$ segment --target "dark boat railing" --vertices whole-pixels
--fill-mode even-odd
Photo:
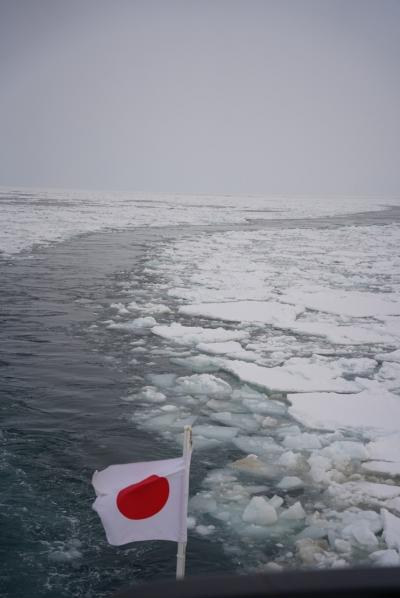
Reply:
[[[258,575],[241,576],[237,575],[193,577],[178,582],[172,581],[159,582],[136,586],[116,593],[113,598],[226,598],[230,597],[239,598],[259,598],[263,597],[274,598],[357,598],[400,597],[400,566],[389,568],[373,568],[341,569],[302,571],[292,571]]]

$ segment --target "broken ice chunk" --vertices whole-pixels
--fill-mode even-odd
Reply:
[[[278,488],[288,491],[301,488],[305,485],[304,484],[302,480],[296,476],[285,476],[277,485]]]
[[[399,362],[400,364],[400,349],[398,349],[394,351],[389,353],[380,353],[376,355],[375,354],[375,359],[380,361],[395,362]]]
[[[392,549],[388,549],[386,550],[382,550],[376,551],[370,554],[370,558],[374,561],[374,564],[380,566],[385,567],[389,567],[393,566],[396,567],[400,566],[400,555],[396,550]]]
[[[234,461],[231,465],[232,468],[249,473],[257,475],[266,476],[270,475],[272,473],[265,464],[254,454],[249,454],[247,457]]]
[[[361,519],[348,525],[342,530],[342,534],[343,538],[349,540],[352,544],[361,545],[362,547],[371,549],[378,545],[378,541],[375,535],[371,530],[368,521]]]
[[[318,449],[322,447],[321,441],[318,435],[309,433],[302,433],[295,435],[289,435],[284,438],[283,443],[284,446],[289,449],[306,450]]]
[[[368,387],[357,394],[317,393],[289,394],[288,399],[292,405],[289,409],[289,413],[298,421],[309,427],[318,428],[326,430],[334,430],[340,427],[346,427],[360,429],[366,428],[384,430],[389,432],[398,431],[398,423],[400,419],[400,402],[396,396],[385,389],[375,381],[368,381]]]
[[[137,318],[131,321],[123,323],[117,323],[113,322],[108,325],[108,329],[118,330],[128,332],[134,332],[149,329],[157,325],[156,320],[152,317],[147,317]]]
[[[271,525],[275,523],[278,519],[276,511],[274,507],[270,504],[262,497],[258,497],[256,496],[251,499],[244,511],[242,517],[244,521],[248,523],[252,523],[258,525]]]
[[[233,442],[238,448],[247,453],[252,453],[260,456],[265,455],[269,456],[272,454],[281,453],[282,451],[281,447],[271,438],[263,436],[240,436],[235,438]]]
[[[213,420],[221,423],[228,426],[232,426],[237,427],[247,432],[251,433],[257,431],[259,425],[251,415],[243,414],[244,413],[233,414],[229,412],[221,412],[211,414],[210,417]]]
[[[292,451],[288,451],[283,453],[278,460],[277,464],[280,466],[285,467],[292,469],[296,469],[302,465],[303,459],[301,455]]]
[[[282,512],[280,516],[281,518],[291,520],[301,520],[305,518],[306,514],[300,502],[298,501],[295,503],[290,507]]]
[[[386,509],[382,509],[381,512],[383,520],[383,536],[388,547],[400,551],[400,518],[395,516]]]
[[[193,436],[195,437],[198,435],[208,438],[217,440],[228,441],[235,437],[238,433],[238,429],[236,428],[224,426],[218,426],[203,424],[205,425],[198,425],[193,428]]]
[[[230,385],[222,379],[210,374],[195,374],[191,376],[177,378],[177,385],[181,391],[190,394],[204,394],[216,398],[224,398],[230,396],[232,389]]]
[[[284,502],[282,498],[277,495],[275,495],[267,502],[276,509],[280,508]]]

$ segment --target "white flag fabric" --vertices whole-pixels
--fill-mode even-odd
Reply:
[[[187,542],[187,489],[190,459],[190,454],[187,460],[182,457],[174,459],[127,464],[109,466],[105,470],[94,473],[92,481],[97,497],[92,506],[100,517],[109,543],[116,546],[136,541],[158,539],[179,542]]]

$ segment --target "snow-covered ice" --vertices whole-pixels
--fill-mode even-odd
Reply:
[[[383,315],[400,315],[400,299],[398,295],[392,294],[378,295],[377,293],[363,292],[352,290],[328,289],[320,289],[317,287],[313,291],[297,289],[284,294],[280,298],[281,302],[286,302],[290,304],[303,306],[309,309],[338,315],[355,317],[359,318],[372,316],[378,318]]]
[[[369,387],[356,394],[344,394],[321,392],[289,394],[288,399],[291,404],[288,412],[297,420],[309,427],[335,431],[338,428],[350,428],[360,430],[364,429],[382,431],[390,433],[398,430],[400,419],[400,401],[398,397],[391,393],[375,382],[370,384]]]
[[[305,310],[301,307],[294,307],[273,301],[241,301],[239,302],[207,303],[196,305],[192,305],[181,307],[179,311],[183,314],[191,316],[198,316],[218,320],[222,320],[234,322],[245,322],[260,323],[283,326],[294,321],[298,315]]]
[[[248,523],[252,523],[258,525],[270,525],[276,522],[278,518],[275,508],[270,504],[262,497],[258,497],[256,496],[251,499],[249,503],[246,507],[243,513],[243,520]]]
[[[181,377],[177,379],[177,383],[179,390],[188,394],[201,395],[205,395],[216,398],[224,398],[230,396],[232,389],[230,385],[225,381],[211,374],[202,373],[204,374],[195,374],[191,376]]]
[[[221,328],[208,328],[184,326],[178,323],[174,323],[169,326],[156,326],[151,330],[154,334],[182,345],[197,345],[201,343],[210,343],[217,342],[219,343],[228,341],[241,340],[247,338],[248,334],[244,331],[228,330]]]
[[[108,324],[108,328],[114,330],[118,330],[128,332],[134,332],[147,329],[150,329],[157,325],[157,321],[153,317],[149,316],[150,317],[142,317],[126,322],[113,322],[113,321]]]
[[[284,366],[269,368],[238,360],[228,361],[221,361],[221,368],[237,377],[243,382],[254,385],[267,391],[307,393],[314,391],[352,393],[362,390],[356,382],[346,380],[328,364],[320,363],[311,363],[307,360],[295,360],[286,362]]]
[[[400,364],[400,349],[387,353],[380,353],[374,356],[376,360],[391,362],[399,362]]]
[[[395,516],[386,509],[382,509],[383,527],[383,536],[388,547],[388,548],[395,549],[400,553],[400,518]]]
[[[194,433],[194,457],[206,470],[190,502],[191,531],[207,540],[220,538],[241,559],[245,559],[251,545],[251,566],[268,567],[272,557],[277,568],[298,565],[323,567],[346,566],[362,561],[378,565],[397,563],[399,552],[382,537],[384,511],[400,517],[399,456],[400,387],[399,383],[400,317],[400,263],[396,252],[400,239],[400,226],[395,223],[385,226],[293,227],[285,227],[211,232],[205,229],[161,241],[148,249],[140,270],[111,297],[102,324],[127,333],[113,336],[113,341],[130,342],[129,352],[139,363],[130,363],[130,372],[140,367],[143,360],[152,371],[143,376],[143,388],[126,396],[129,420],[164,437],[168,442],[182,443],[182,424],[192,422]],[[149,326],[135,329],[131,319],[148,318]],[[184,212],[181,204],[176,214],[169,214],[171,220]],[[236,206],[232,218],[244,217]]]

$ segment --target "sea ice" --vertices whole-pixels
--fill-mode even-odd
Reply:
[[[204,536],[208,536],[214,533],[216,529],[214,525],[197,525],[195,529],[195,530],[199,535]]]
[[[195,438],[197,434],[204,437],[218,440],[223,441],[228,441],[233,439],[238,433],[238,429],[233,427],[221,426],[208,425],[204,424],[205,425],[198,425],[193,428],[193,434]]]
[[[336,466],[350,460],[366,460],[370,456],[366,446],[361,442],[341,440],[339,441],[335,441],[321,451],[321,455],[328,457]]]
[[[326,541],[322,539],[302,538],[295,542],[297,553],[299,558],[305,565],[310,566],[316,566],[321,564],[325,559],[327,555],[328,545]]]
[[[234,461],[231,465],[232,468],[249,473],[256,475],[263,476],[267,476],[267,477],[271,474],[271,470],[267,467],[265,463],[260,460],[257,455],[253,454],[249,454],[248,456],[238,460]],[[273,505],[274,507],[277,505]]]
[[[191,498],[189,502],[190,511],[205,513],[214,513],[217,509],[217,503],[214,497],[209,493],[201,492],[203,493],[198,493]]]
[[[256,399],[243,399],[243,405],[250,411],[256,414],[267,415],[280,416],[286,414],[286,409],[285,405],[276,401],[265,398],[260,400]],[[234,391],[233,397],[237,396]]]
[[[329,288],[319,289],[316,288],[315,291],[293,290],[288,293],[284,294],[280,297],[281,301],[296,305],[303,305],[309,309],[338,315],[354,317],[378,317],[384,315],[400,315],[400,302],[398,297],[394,294],[385,294],[384,296],[374,293],[355,291],[341,290]]]
[[[221,368],[237,377],[244,382],[255,385],[268,391],[305,393],[316,391],[350,393],[359,391],[360,387],[357,383],[346,380],[340,377],[333,367],[327,364],[311,363],[306,360],[296,360],[292,363],[288,362],[283,366],[268,368],[257,365],[236,360],[230,361],[221,359]]]
[[[380,353],[376,355],[375,354],[375,359],[379,361],[394,362],[399,362],[400,364],[400,349],[398,349],[394,351],[389,353]]]
[[[306,433],[293,434],[295,435],[290,434],[285,436],[282,443],[284,447],[288,449],[303,450],[311,450],[318,449],[322,447],[321,441],[319,436],[315,434],[309,434],[311,433]]]
[[[133,311],[140,310],[140,306],[138,305],[136,301],[132,301],[126,306],[129,311]]]
[[[367,449],[368,455],[370,459],[379,460],[383,460],[395,462],[400,461],[400,433],[379,437],[367,444]]]
[[[341,325],[325,322],[296,321],[291,325],[284,328],[298,335],[313,336],[324,338],[334,345],[354,345],[377,344],[393,344],[394,340],[393,335],[388,328],[382,325],[357,325],[351,324]]]
[[[193,445],[196,450],[211,450],[221,446],[223,443],[215,438],[210,438],[197,434],[193,439]],[[183,436],[182,433],[177,439],[180,445],[182,444]]]
[[[139,331],[144,329],[148,329],[152,328],[157,325],[156,321],[152,316],[147,317],[137,318],[133,320],[128,322],[120,323],[111,322],[108,326],[109,329],[115,330],[119,330],[129,332],[134,332]]]
[[[112,303],[109,307],[117,311],[119,315],[125,315],[129,313],[129,310],[127,309],[123,303],[118,302],[116,303]]]
[[[296,453],[289,450],[281,455],[277,462],[278,466],[285,467],[291,469],[296,469],[302,466],[302,457],[300,453]]]
[[[367,358],[339,358],[336,362],[337,367],[341,370],[342,374],[346,375],[368,377],[372,376],[377,366],[377,361],[373,359]]]
[[[273,525],[278,519],[276,511],[274,507],[262,497],[256,497],[258,496],[252,498],[244,510],[242,518],[247,523],[251,523],[257,525]]]
[[[255,352],[243,349],[239,342],[233,341],[226,341],[228,342],[214,343],[199,343],[196,348],[201,351],[211,354],[218,355],[224,355],[232,359],[240,359],[246,361],[255,361],[259,359],[259,355]]]
[[[365,471],[378,474],[385,474],[391,476],[400,476],[400,459],[398,462],[378,461],[370,461],[362,464],[362,469]]]
[[[353,544],[358,544],[366,548],[372,549],[378,546],[378,540],[373,532],[370,528],[368,521],[362,519],[344,527],[341,533],[343,538],[349,541]]]
[[[176,357],[171,359],[171,363],[185,367],[195,372],[202,373],[206,373],[215,372],[220,369],[218,358],[215,358],[202,355],[195,355],[197,356],[183,357]]]
[[[273,496],[273,497],[268,500],[269,504],[275,508],[276,510],[280,508],[282,505],[284,501],[282,498],[276,495]]]
[[[248,334],[246,331],[229,330],[221,328],[208,328],[184,326],[178,323],[174,323],[169,326],[160,325],[153,328],[152,331],[156,335],[179,344],[195,346],[201,343],[224,342],[234,340],[238,341],[247,338]]]
[[[261,323],[280,326],[285,325],[294,321],[298,315],[302,313],[304,309],[298,306],[294,307],[273,301],[239,301],[235,302],[207,303],[184,306],[179,309],[180,313],[191,316],[196,316],[218,320],[238,322]]]
[[[206,395],[215,398],[220,398],[222,399],[230,396],[232,392],[231,386],[223,380],[211,374],[201,373],[203,374],[195,374],[191,376],[177,378],[177,386],[181,392],[198,395]]]
[[[378,438],[367,445],[368,456],[371,460],[362,464],[364,470],[379,474],[386,474],[394,476],[400,476],[400,434],[393,434]]]
[[[199,343],[196,348],[200,351],[213,354],[221,354],[234,353],[238,352],[243,351],[241,344],[235,341],[225,341],[227,342],[204,343]]]
[[[280,518],[290,520],[301,520],[305,518],[306,514],[300,502],[296,501],[292,506],[285,510],[280,514]]]
[[[381,512],[383,520],[383,536],[388,547],[400,551],[400,518],[395,516],[386,509],[382,509]]]
[[[139,306],[142,312],[143,312],[162,315],[163,314],[171,313],[171,309],[167,306],[163,304],[161,304],[147,303],[147,304],[143,306]]]
[[[339,484],[331,484],[328,489],[328,494],[341,502],[352,504],[361,504],[365,502],[371,502],[371,504],[381,504],[382,501],[395,498],[400,496],[400,487],[392,485],[375,483],[361,480],[362,481],[351,481]]]
[[[370,554],[370,557],[373,561],[375,565],[385,567],[400,567],[400,555],[396,550],[392,549],[388,549],[386,550],[382,550],[376,551]]]
[[[166,400],[166,396],[161,392],[160,392],[155,388],[150,386],[146,386],[142,390],[137,396],[142,399],[149,402],[154,403],[162,403]]]
[[[400,496],[384,501],[384,506],[389,509],[396,512],[396,513],[400,514]]]
[[[296,476],[286,476],[277,484],[277,488],[287,491],[298,489],[303,487],[304,485],[303,481],[301,479]]]
[[[175,381],[177,377],[175,374],[167,373],[169,374],[151,374],[148,376],[150,381],[157,386],[163,388],[170,388],[175,385]]]
[[[214,413],[210,415],[210,419],[218,422],[228,426],[233,426],[238,428],[244,431],[249,433],[253,433],[257,431],[259,427],[259,425],[255,419],[250,415],[240,413],[220,412],[218,413]]]
[[[380,385],[376,383],[357,394],[342,394],[321,392],[298,394],[289,394],[287,398],[292,405],[289,409],[289,413],[297,420],[306,426],[328,430],[335,430],[339,428],[370,429],[383,430],[388,432],[397,431],[400,418],[400,402],[398,398]]]
[[[270,456],[278,454],[282,452],[282,448],[271,438],[264,436],[256,436],[254,435],[250,437],[246,436],[241,436],[234,438],[233,443],[241,450],[246,453],[254,454],[260,456]]]
[[[390,362],[383,362],[382,366],[376,375],[376,378],[386,389],[395,391],[400,389],[400,363]]]

